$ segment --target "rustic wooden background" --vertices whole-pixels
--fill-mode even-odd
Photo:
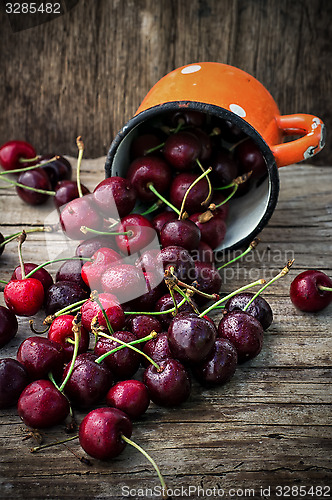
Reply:
[[[0,143],[15,138],[25,139],[34,143],[39,153],[52,151],[62,154],[75,154],[75,139],[77,135],[84,135],[88,158],[105,155],[112,139],[125,122],[132,117],[145,95],[157,80],[176,67],[193,62],[207,60],[231,64],[239,67],[255,76],[268,88],[284,114],[301,112],[314,114],[322,118],[330,130],[332,123],[331,101],[332,89],[332,2],[319,0],[183,0],[79,0],[76,6],[57,19],[33,28],[13,33],[7,16],[2,13],[0,17],[1,46],[0,59],[2,90],[0,97]],[[327,143],[325,150],[311,162],[318,164],[332,164],[332,153]]]

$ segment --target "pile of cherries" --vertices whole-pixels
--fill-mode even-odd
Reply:
[[[0,148],[0,162],[6,170],[29,168],[19,176],[18,184],[24,184],[26,175],[37,172],[60,193],[63,186],[76,185],[59,209],[59,225],[67,237],[79,241],[74,256],[63,260],[54,280],[45,268],[51,261],[41,265],[23,262],[22,247],[27,233],[3,238],[5,244],[18,236],[19,264],[3,290],[6,307],[0,306],[0,346],[6,345],[18,331],[17,315],[31,317],[43,308],[46,314],[44,336],[30,323],[35,335],[25,339],[18,348],[17,359],[0,359],[0,408],[6,408],[17,404],[18,413],[26,425],[34,429],[46,428],[61,423],[71,416],[70,429],[74,426],[73,407],[89,411],[79,426],[79,441],[84,450],[92,457],[104,459],[118,455],[127,443],[140,448],[130,440],[132,430],[131,419],[140,418],[151,402],[166,407],[178,406],[189,399],[192,376],[204,385],[221,385],[230,380],[239,364],[256,357],[262,349],[264,332],[272,323],[273,315],[270,306],[258,293],[287,272],[291,264],[254,294],[247,291],[250,287],[266,283],[261,279],[225,296],[220,296],[222,278],[214,260],[214,249],[220,245],[226,233],[227,199],[247,189],[246,182],[259,182],[266,174],[265,163],[255,144],[227,121],[209,122],[204,114],[188,110],[168,117],[167,127],[147,131],[134,139],[131,145],[131,161],[126,178],[110,177],[99,183],[91,194],[71,180],[71,168],[65,159],[48,155],[49,162],[44,165],[27,143],[13,141]],[[291,299],[299,309],[317,311],[332,301],[332,280],[318,271],[308,271],[294,280],[291,287]],[[225,312],[217,325],[209,313],[222,308]],[[144,213],[135,212],[138,201],[144,204]],[[30,197],[42,195],[27,189]]]

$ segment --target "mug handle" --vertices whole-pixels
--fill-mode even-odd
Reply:
[[[271,149],[273,153],[278,167],[284,166],[299,162],[310,158],[316,154],[324,147],[325,141],[325,129],[324,124],[321,119],[315,116],[306,114],[294,114],[292,115],[280,115],[276,117],[277,125],[284,135],[301,135],[302,137],[289,142],[271,146]]]

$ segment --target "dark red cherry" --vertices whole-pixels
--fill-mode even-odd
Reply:
[[[168,292],[160,298],[157,302],[155,306],[155,312],[163,312],[168,310],[174,308],[174,303],[171,296]],[[168,329],[169,326],[174,317],[175,316],[171,313],[163,314],[157,316],[160,322],[165,329]],[[193,307],[186,300],[178,309],[179,312],[193,312]],[[177,292],[174,292],[174,297],[178,305],[183,299],[183,296]],[[196,305],[194,299],[193,301],[194,305]]]
[[[229,381],[235,373],[237,365],[237,352],[234,346],[229,340],[222,338],[218,338],[215,342],[214,347],[209,357],[201,364],[195,366],[193,370],[194,374],[201,383],[209,385],[220,385]]]
[[[0,147],[0,164],[4,170],[12,170],[21,168],[23,166],[19,159],[31,159],[36,157],[36,152],[32,145],[24,141],[15,140],[7,142]]]
[[[42,268],[32,274],[32,278],[39,280],[42,284],[44,289],[45,295],[49,288],[53,283],[53,278],[46,269]],[[17,266],[14,271],[11,277],[11,281],[16,280],[22,280],[21,266]],[[26,276],[30,272],[38,266],[33,263],[24,263],[24,268]]]
[[[173,245],[180,246],[184,248],[189,251],[197,249],[201,238],[201,233],[199,227],[195,223],[190,220],[177,220],[166,222],[161,231],[160,238],[162,246],[165,247]]]
[[[157,265],[157,257],[159,253],[159,249],[149,249],[140,254],[139,258],[135,261],[135,265],[140,271],[147,272],[155,272],[159,275],[163,277],[164,271],[162,264]]]
[[[128,416],[123,412],[115,408],[99,408],[92,411],[85,416],[79,428],[79,443],[87,454],[96,459],[105,460],[113,458],[119,455],[126,446],[126,442],[122,438],[123,435],[130,439],[132,432],[132,425]]]
[[[125,323],[125,317],[123,309],[116,296],[109,293],[99,293],[99,299],[111,324],[113,330],[121,330]],[[81,306],[81,318],[83,327],[88,331],[91,331],[91,323],[94,317],[98,316],[98,324],[106,328],[107,326],[101,309],[97,302],[90,299]]]
[[[126,232],[130,234],[116,235],[116,242],[119,249],[126,255],[131,255],[147,247],[157,236],[157,234],[151,222],[145,217],[139,214],[131,214],[122,218],[121,222],[117,228],[117,232]],[[158,241],[156,241],[156,248],[160,247]]]
[[[151,221],[151,222],[158,234],[160,237],[160,235],[162,228],[166,222],[177,219],[177,214],[173,211],[164,211],[154,217]]]
[[[74,260],[70,260],[66,261],[61,265],[56,274],[56,282],[63,281],[67,281],[78,284],[82,289],[89,291],[89,286],[85,282],[82,277],[81,273],[84,262],[78,258]]]
[[[153,154],[155,155],[158,150],[161,143],[161,139],[156,134],[150,133],[146,133],[138,136],[132,141],[130,148],[130,155],[131,159],[134,159],[145,156],[148,154]],[[152,153],[148,153],[151,149],[156,150]]]
[[[144,280],[145,278],[146,287],[148,291],[132,301],[131,303],[133,311],[149,311],[153,310],[154,306],[157,301],[165,292],[165,286],[163,276],[155,272],[147,271],[149,272],[143,272]]]
[[[121,380],[129,379],[136,373],[140,365],[141,355],[132,349],[126,347],[106,357],[104,361],[116,379]],[[98,357],[120,346],[120,343],[106,338],[99,338],[94,348],[94,352]],[[127,343],[137,340],[137,338],[131,333],[127,331],[118,331],[111,335],[113,337]]]
[[[150,340],[145,344],[143,349],[144,353],[148,355],[151,358],[158,363],[166,359],[170,358],[174,358],[174,357],[169,346],[168,336],[166,332],[160,334],[155,338]],[[144,357],[142,357],[142,363],[146,368],[150,364],[148,360]]]
[[[50,181],[53,190],[55,188],[58,182],[65,180],[70,180],[72,175],[72,168],[70,163],[67,159],[62,156],[57,156],[57,158],[51,162],[44,165],[44,163],[48,161],[56,155],[47,154],[40,156],[38,161],[39,167],[44,170],[48,177]]]
[[[189,219],[199,228],[201,235],[201,240],[207,244],[213,249],[217,248],[221,244],[225,237],[227,228],[223,218],[213,212],[209,211],[203,214],[202,212],[191,215]]]
[[[203,178],[191,189],[187,196],[184,208],[190,214],[203,210],[208,204],[210,200],[209,191],[209,187],[206,179]],[[189,188],[199,175],[188,172],[183,172],[175,177],[171,185],[170,192],[170,201],[175,207],[180,208],[185,194]]]
[[[260,149],[256,143],[251,139],[247,139],[239,144],[234,151],[235,158],[237,162],[240,174],[246,173],[252,171],[251,179],[259,179],[267,174],[267,168],[265,160],[263,155]]]
[[[263,342],[263,328],[260,322],[251,315],[241,311],[232,311],[234,312],[227,313],[221,320],[218,327],[218,338],[227,338],[236,348],[238,356],[238,362],[241,363],[253,358],[259,354],[262,348]]]
[[[223,139],[227,142],[234,143],[236,143],[245,138],[246,136],[242,129],[236,125],[230,120],[223,120],[219,122],[217,126],[221,129],[221,135]]]
[[[186,401],[190,395],[191,387],[191,382],[189,374],[182,364],[178,361],[174,359],[167,359],[159,362],[160,370],[157,369],[154,365],[150,365],[145,371],[143,375],[143,381],[148,388],[151,400],[156,404],[161,406],[170,407],[178,406]]]
[[[171,350],[175,358],[185,363],[196,364],[202,362],[209,356],[212,351],[216,337],[217,331],[213,323],[204,318],[200,318],[196,313],[179,313],[172,321],[168,329],[168,337]]]
[[[126,413],[129,417],[134,419],[138,418],[145,413],[150,403],[149,393],[147,387],[141,381],[135,380],[125,380],[117,383],[109,390],[106,396],[106,402],[108,406],[116,408]]]
[[[127,322],[127,328],[138,338],[143,338],[149,335],[153,331],[159,334],[162,330],[161,324],[157,317],[158,316],[152,316],[140,314],[133,316],[131,316]]]
[[[5,307],[0,305],[0,348],[4,346],[14,338],[18,330],[18,323],[15,315],[12,311]]]
[[[21,394],[19,399],[17,408],[18,414],[25,424],[30,427],[35,429],[51,427],[60,423],[65,420],[69,413],[69,403],[67,399],[55,386],[50,380],[36,380],[28,385]]]
[[[48,378],[48,373],[51,372],[56,376],[61,375],[64,361],[64,352],[62,346],[50,339],[39,336],[32,336],[24,340],[20,345],[17,352],[17,359],[26,369],[31,379],[35,380],[44,378]]]
[[[212,152],[213,145],[210,136],[206,133],[200,128],[191,128],[187,131],[196,136],[199,141],[201,146],[201,150],[199,155],[199,159],[202,163],[206,163],[210,159]]]
[[[24,366],[16,360],[11,358],[0,359],[0,409],[8,408],[12,406],[16,405],[20,395],[29,382],[28,374]]]
[[[213,250],[208,244],[201,240],[198,246],[198,249],[191,252],[191,254],[195,262],[198,261],[210,264],[214,264],[215,262],[215,258]]]
[[[194,261],[192,257],[188,251],[182,247],[173,245],[161,249],[157,257],[157,263],[158,267],[162,264],[165,270],[170,267],[174,267],[175,271],[175,275],[182,281],[192,281],[195,273],[194,268]]]
[[[52,187],[49,179],[47,175],[42,168],[36,168],[36,169],[23,172],[19,175],[17,182],[28,187],[31,187],[35,189],[40,189],[46,191],[51,191]],[[39,205],[44,203],[49,199],[49,194],[45,193],[41,193],[20,187],[16,185],[16,191],[19,197],[26,203],[30,205]]]
[[[54,202],[56,207],[59,208],[62,206],[79,197],[79,195],[76,181],[64,180],[57,183],[55,187],[55,191]],[[82,183],[81,185],[83,196],[88,194],[91,192]]]
[[[136,192],[139,199],[145,202],[152,202],[157,199],[156,195],[148,188],[149,184],[152,184],[157,191],[162,194],[169,188],[171,181],[171,170],[167,163],[162,159],[156,156],[145,156],[134,160],[130,165],[127,174],[127,179],[131,185],[135,187]]]
[[[113,377],[105,362],[96,363],[97,356],[91,352],[79,354],[75,361],[74,368],[63,390],[74,406],[82,408],[88,408],[102,400],[110,388],[113,382]],[[72,363],[68,363],[63,374],[63,380],[64,380]]]
[[[180,131],[169,136],[166,141],[163,148],[163,155],[167,162],[174,167],[175,170],[183,171],[192,168],[201,153],[201,143],[197,136],[187,131]]]
[[[204,126],[206,122],[206,114],[202,112],[191,109],[180,109],[171,113],[167,118],[169,123],[174,127],[176,127],[181,124],[188,126],[200,128]]]
[[[81,274],[83,282],[89,287],[93,290],[101,290],[101,278],[104,272],[116,262],[118,262],[121,260],[121,256],[113,249],[107,248],[102,247],[95,252],[92,257],[92,261],[85,262],[81,270]]]
[[[44,289],[42,284],[39,280],[32,278],[26,278],[26,279],[10,281],[5,287],[4,292],[4,299],[8,308],[18,316],[32,316],[38,312],[43,305],[44,299]]]
[[[215,187],[224,186],[228,185],[239,175],[238,170],[238,166],[236,162],[228,151],[227,149],[221,148],[214,155],[210,163],[211,168],[212,166],[211,178],[213,181]]]
[[[46,295],[45,300],[45,311],[47,315],[53,314],[60,310],[69,305],[88,298],[88,292],[80,287],[77,283],[75,283],[68,281],[58,281],[49,288]]]
[[[110,248],[116,251],[117,247],[115,241],[115,236],[99,236],[84,241],[80,243],[77,247],[75,252],[76,256],[87,258],[91,258],[95,252],[101,248]]]
[[[67,362],[71,360],[73,355],[74,347],[73,341],[75,340],[75,336],[73,332],[73,324],[74,316],[64,314],[54,319],[52,323],[48,332],[48,339],[59,344],[63,349],[63,353],[64,361]],[[78,349],[78,354],[82,353],[87,351],[89,346],[89,332],[82,327],[80,329],[80,339]]]
[[[197,282],[196,288],[202,292],[212,295],[213,294],[219,294],[221,289],[222,281],[221,277],[217,269],[213,265],[197,261],[195,263],[195,269],[196,273],[195,278],[195,282]],[[198,305],[205,304],[209,300],[199,294],[195,294],[194,298]]]
[[[135,299],[139,297],[148,291],[145,279],[143,273],[139,273],[136,267],[130,264],[123,264],[115,265],[115,264],[105,271],[101,280],[102,288],[104,292],[114,294],[118,299],[122,303]]]
[[[316,312],[320,311],[329,305],[332,301],[332,280],[323,272],[316,270],[308,270],[299,274],[292,282],[290,288],[290,297],[293,304],[302,311],[309,312]],[[321,286],[330,289],[328,290],[319,289]]]
[[[84,226],[96,230],[101,230],[103,227],[103,218],[94,204],[92,195],[86,195],[84,196],[73,200],[68,203],[62,208],[60,216],[60,223],[63,231],[69,238],[79,240],[89,238],[91,233],[86,234],[81,231],[81,227]]]
[[[103,215],[104,217],[117,219],[128,215],[134,207],[136,202],[136,192],[134,186],[126,179],[117,176],[113,176],[101,181],[94,190],[93,195],[94,201],[99,210]]]
[[[264,330],[267,330],[272,323],[273,319],[273,313],[271,307],[265,299],[259,295],[250,305],[246,310],[246,312],[257,319],[261,323]],[[225,309],[229,312],[236,310],[243,310],[244,308],[254,295],[253,293],[247,292],[243,292],[232,297],[227,301],[225,305]]]

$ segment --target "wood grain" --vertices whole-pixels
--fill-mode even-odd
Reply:
[[[331,387],[332,307],[318,314],[304,314],[294,309],[288,296],[290,281],[304,268],[319,267],[332,277],[332,209],[331,200],[332,178],[330,167],[287,166],[280,171],[281,189],[278,205],[268,225],[261,234],[261,244],[239,264],[232,267],[232,273],[225,271],[223,291],[231,291],[257,277],[274,275],[294,252],[295,263],[288,276],[279,281],[264,294],[274,311],[274,322],[265,334],[263,350],[257,358],[239,367],[229,384],[218,388],[202,388],[194,381],[192,394],[188,402],[176,409],[163,409],[151,404],[147,412],[134,426],[133,438],[156,459],[170,488],[223,488],[226,499],[230,489],[254,490],[256,499],[263,498],[260,488],[271,488],[271,495],[264,498],[275,498],[276,486],[329,486],[331,482]],[[36,454],[30,454],[30,448],[35,445],[33,440],[23,441],[26,431],[14,408],[0,412],[1,473],[0,492],[2,499],[78,499],[124,498],[122,488],[153,488],[159,484],[149,464],[135,451],[127,448],[122,455],[110,462],[93,461],[91,466],[84,465],[62,445]],[[11,189],[0,189],[1,232],[6,235],[41,223],[53,209],[52,200],[42,207],[29,207],[19,200]],[[44,233],[30,234],[24,249],[24,259],[39,263],[47,259]],[[82,180],[91,188],[103,177],[104,157],[93,160],[83,160]],[[9,280],[13,268],[18,264],[15,242],[8,244],[0,262],[0,277]],[[30,333],[26,319],[20,317],[18,335],[1,350],[1,357],[14,356],[18,346]],[[43,432],[45,442],[50,443],[64,436],[62,426]],[[80,456],[84,454],[75,440],[67,446]],[[44,315],[39,314],[35,320],[38,327]],[[52,274],[56,274],[57,264],[50,268]],[[84,414],[78,411],[77,420],[81,420]],[[138,492],[130,498],[142,498]],[[190,498],[199,498],[196,491]],[[54,234],[55,242],[59,243],[59,237]]]
[[[39,152],[55,152],[61,154],[75,154],[75,138],[80,134],[86,139],[87,155],[92,158],[104,155],[117,132],[133,115],[149,89],[166,73],[179,66],[197,61],[217,61],[240,67],[257,78],[268,88],[283,114],[309,113],[323,118],[329,131],[332,125],[330,98],[332,91],[331,56],[332,22],[332,3],[321,0],[304,0],[297,2],[290,0],[161,0],[157,2],[150,0],[80,0],[76,6],[64,15],[48,23],[23,31],[12,33],[8,19],[0,13],[0,30],[2,34],[0,61],[3,91],[0,96],[2,119],[0,123],[0,143],[16,138],[26,139],[34,144]],[[326,148],[312,162],[323,165],[332,163],[331,148]]]

